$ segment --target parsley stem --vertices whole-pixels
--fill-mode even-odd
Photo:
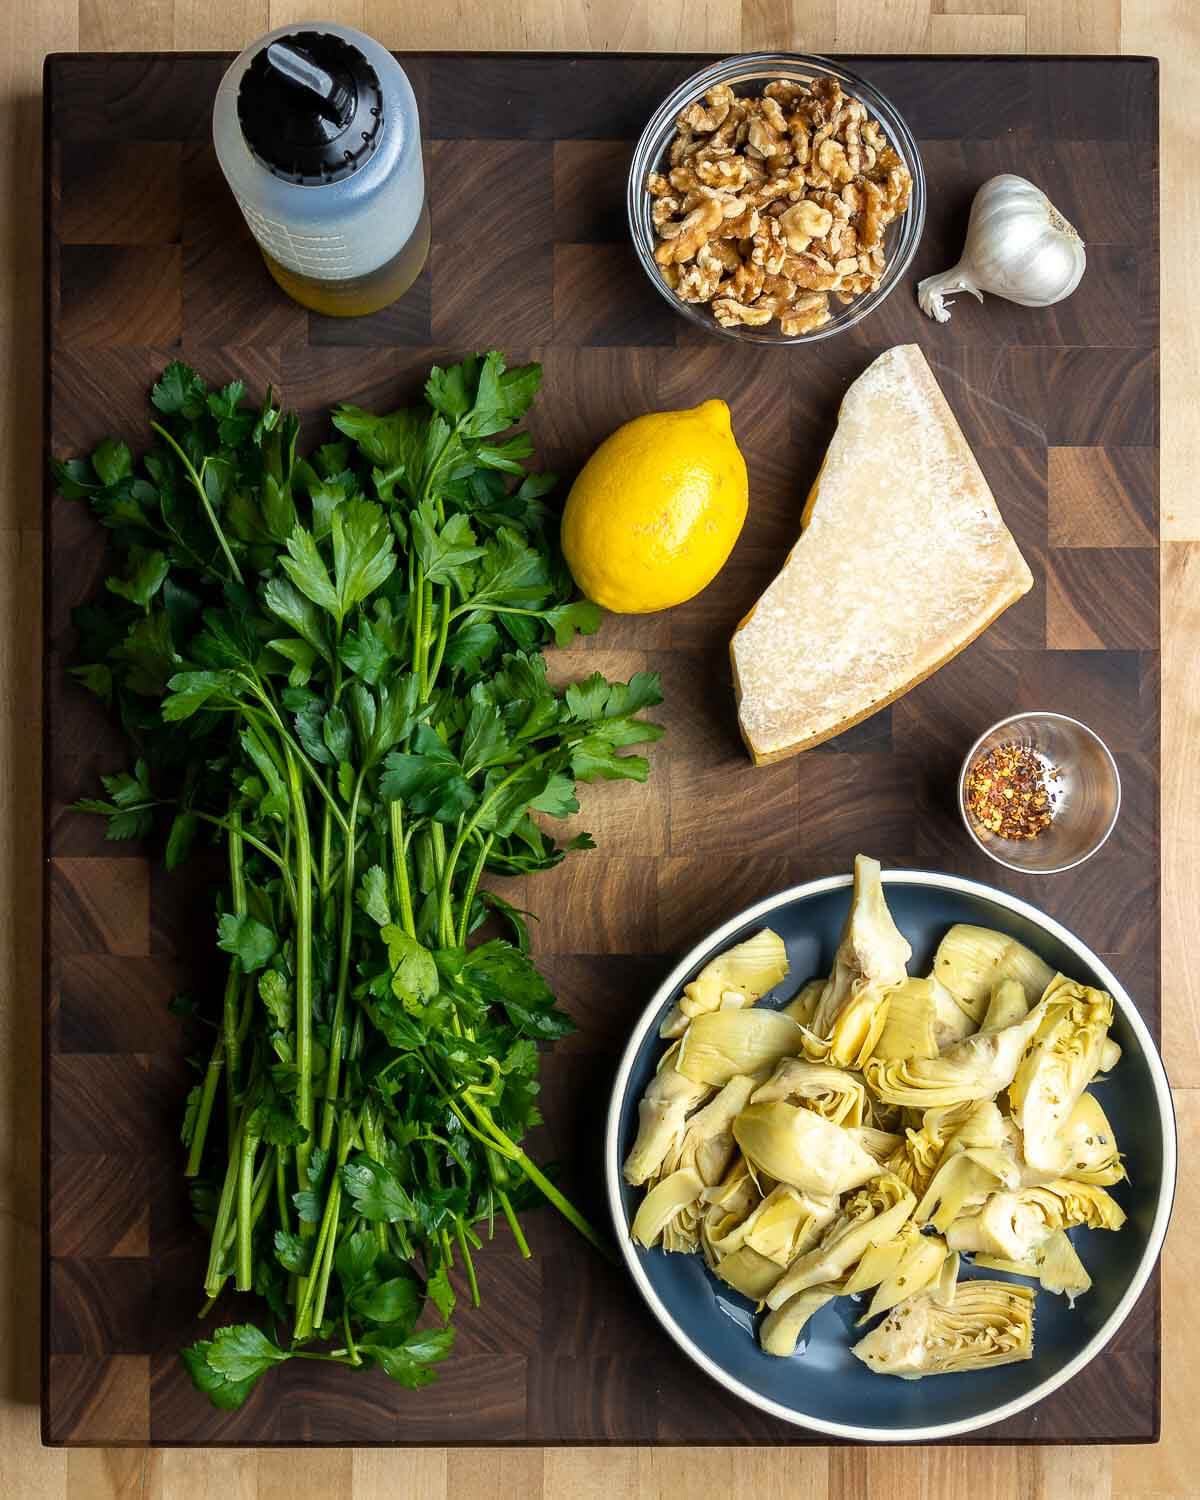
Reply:
[[[466,1237],[461,1217],[455,1217],[455,1232],[467,1276],[472,1305],[476,1307],[480,1306],[480,1297],[476,1274]]]
[[[249,1291],[252,1287],[252,1244],[251,1239],[255,1159],[259,1148],[259,1137],[248,1130],[244,1133],[239,1154],[235,1272],[235,1286],[238,1291]]]
[[[442,665],[447,644],[450,623],[453,616],[452,607],[452,586],[446,583],[442,588],[442,598],[439,628],[433,661],[428,674],[428,680],[430,688],[435,684]]]
[[[272,702],[260,689],[256,688],[256,694],[280,737],[285,756],[293,755],[300,767],[325,801],[335,821],[344,834],[347,830],[346,820],[334,801],[331,793],[302,749],[285,725]],[[252,716],[258,712],[248,705],[242,711]]]
[[[269,860],[286,876],[288,872],[285,862],[265,843],[241,828],[240,824],[228,819],[193,809],[194,815],[204,821],[229,833],[235,838],[249,845]]]
[[[226,978],[222,1014],[225,1046],[228,1149],[232,1152],[236,1121],[241,1051],[239,1028],[238,1000],[240,996],[242,968],[238,958],[231,958]],[[240,836],[242,817],[240,805],[233,803],[228,816],[236,835],[228,840],[228,858],[233,916],[240,918],[247,913],[247,901],[242,842]]]
[[[219,523],[201,479],[188,456],[169,431],[157,422],[151,421],[151,429],[164,439],[178,457],[199,497],[210,524],[228,563],[232,577],[239,584],[243,583],[242,576],[223,531]]]
[[[295,838],[294,858],[296,891],[295,958],[295,989],[297,1056],[297,1117],[307,1136],[296,1148],[297,1175],[302,1189],[307,1183],[307,1171],[312,1142],[313,1111],[312,1096],[312,865],[308,815],[296,760],[289,746],[285,742],[284,751]],[[300,1234],[306,1233],[303,1221]]]
[[[529,616],[540,618],[545,614],[546,610],[540,610],[495,604],[476,598],[472,598],[452,611],[450,618],[455,619],[467,613],[485,612]]]
[[[463,898],[457,942],[458,947],[465,947],[470,928],[470,917],[482,872],[492,845],[494,835],[490,832],[482,842],[479,853],[469,879]]]
[[[336,1221],[337,1197],[340,1190],[340,1181],[336,1176],[327,1196],[318,1232],[309,1273],[302,1281],[303,1290],[293,1326],[293,1338],[302,1341],[312,1336],[314,1324],[313,1315],[314,1303],[317,1293],[319,1276],[327,1244]]]
[[[546,750],[532,757],[518,765],[481,800],[472,816],[460,830],[450,851],[442,877],[439,904],[443,933],[449,932],[452,942],[454,929],[451,914],[451,894],[453,877],[459,856],[466,841],[478,826],[481,820],[512,782],[546,760],[553,750]],[[433,826],[440,833],[440,823]]]
[[[191,1178],[198,1176],[216,1095],[224,1069],[224,1036],[222,1032],[216,1039],[207,1067],[194,1123],[185,1170],[185,1176]]]
[[[408,935],[415,937],[415,922],[412,904],[407,851],[403,821],[403,805],[399,800],[389,803],[389,818],[392,849],[393,883],[397,902],[400,910],[402,926]]]
[[[285,1151],[280,1148],[275,1151],[275,1171],[276,1205],[280,1228],[286,1233],[290,1232],[290,1212],[287,1194]]]
[[[616,1258],[612,1249],[574,1206],[544,1174],[519,1146],[508,1137],[493,1120],[489,1111],[478,1103],[469,1093],[463,1093],[463,1101],[486,1131],[493,1136],[497,1150],[515,1163],[525,1175],[594,1248],[615,1264]]]
[[[497,1194],[500,1201],[501,1207],[522,1257],[528,1260],[533,1255],[514,1211],[507,1192],[501,1189]]]
[[[342,1051],[353,922],[355,873],[354,840],[364,771],[360,769],[356,777],[349,808],[347,846],[343,862],[343,881],[341,925],[334,1011],[330,1026],[324,1108],[322,1114],[319,1142],[322,1149],[327,1150],[332,1139]]]
[[[423,568],[418,564],[415,569],[413,586],[410,605],[412,612],[412,646],[413,660],[422,702],[427,697],[427,690],[425,653],[427,646],[423,615],[425,593]]]
[[[314,1328],[319,1328],[324,1320],[326,1301],[337,1241],[337,1231],[340,1214],[341,1192],[341,1178],[335,1174],[330,1191],[329,1201],[332,1205],[330,1226],[326,1239],[325,1250],[316,1282],[316,1290],[313,1304],[312,1321]]]
[[[204,1288],[209,1297],[217,1297],[227,1277],[223,1270],[225,1238],[233,1213],[238,1175],[240,1136],[231,1145],[225,1175],[214,1221]]]

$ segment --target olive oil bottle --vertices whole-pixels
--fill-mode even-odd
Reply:
[[[361,32],[332,22],[278,28],[242,52],[221,80],[214,108],[213,138],[220,165],[273,278],[296,301],[321,313],[351,317],[372,313],[402,297],[420,272],[429,252],[430,233],[416,101],[406,74],[388,51]]]

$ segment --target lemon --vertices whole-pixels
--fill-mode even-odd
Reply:
[[[748,503],[747,467],[733,436],[728,406],[715,398],[689,410],[649,413],[624,424],[605,440],[587,462],[570,491],[563,517],[561,545],[574,579],[586,597],[617,613],[647,613],[669,608],[693,597],[710,583],[727,560],[744,524]]]

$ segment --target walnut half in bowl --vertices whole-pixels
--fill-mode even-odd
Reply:
[[[857,321],[881,301],[912,259],[924,218],[924,179],[916,148],[901,118],[871,86],[824,59],[765,54],[723,62],[688,80],[661,106],[639,141],[628,184],[628,205],[636,252],[659,288],[685,316],[715,331],[770,344],[827,336]]]

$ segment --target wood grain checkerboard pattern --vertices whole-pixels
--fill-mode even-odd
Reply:
[[[607,620],[599,635],[554,659],[555,673],[661,671],[669,736],[656,751],[650,785],[590,788],[580,818],[600,848],[505,894],[539,913],[534,942],[543,968],[580,1025],[546,1068],[541,1156],[562,1160],[570,1190],[601,1221],[600,1134],[610,1078],[629,1026],[672,957],[739,908],[790,883],[846,869],[860,847],[886,862],[973,875],[1037,902],[1105,956],[1158,1032],[1157,70],[1149,59],[865,58],[852,62],[897,104],[918,137],[931,191],[924,241],[905,284],[864,324],[826,343],[784,351],[728,345],[689,329],[651,289],[629,251],[621,204],[630,145],[661,96],[704,62],[697,57],[419,56],[404,58],[423,118],[435,240],[426,272],[400,305],[352,323],[315,316],[287,301],[268,278],[220,177],[208,137],[211,97],[228,58],[212,54],[58,56],[46,64],[49,446],[57,455],[87,451],[105,431],[144,432],[146,389],[165,361],[183,356],[211,378],[279,388],[316,435],[334,398],[386,409],[408,400],[430,363],[491,346],[544,363],[547,380],[532,424],[541,461],[568,479],[601,436],[636,413],[724,396],[751,468],[752,514],[728,568],[700,599],[662,616]],[[264,1382],[240,1413],[216,1413],[192,1390],[175,1351],[196,1336],[204,1244],[191,1223],[175,1138],[188,1072],[170,995],[215,982],[205,870],[168,880],[149,848],[105,845],[99,823],[66,810],[124,755],[103,711],[64,676],[73,649],[70,613],[104,578],[102,537],[82,507],[47,498],[46,1336],[43,1399],[46,1440],[77,1444],[823,1443],[739,1403],[690,1367],[644,1311],[623,1274],[602,1264],[549,1212],[530,1217],[531,1262],[500,1241],[479,1258],[483,1308],[462,1317],[456,1354],[434,1387],[412,1395],[380,1377],[294,1363]],[[903,340],[922,344],[1035,574],[1036,588],[962,655],[898,703],[833,742],[780,765],[751,769],[737,738],[726,660],[728,634],[780,565],[848,383],[881,350]],[[1006,873],[969,848],[954,816],[953,783],[963,749],[995,717],[1047,706],[1087,719],[1116,752],[1126,795],[1119,827],[1101,854],[1072,876],[1036,882]],[[1090,269],[1075,297],[1048,312],[961,298],[945,328],[919,315],[912,283],[956,259],[974,185],[1003,169],[1033,175],[1086,237]],[[985,1435],[1002,1442],[1135,1442],[1158,1434],[1158,1276],[1107,1351],[1056,1396]]]

